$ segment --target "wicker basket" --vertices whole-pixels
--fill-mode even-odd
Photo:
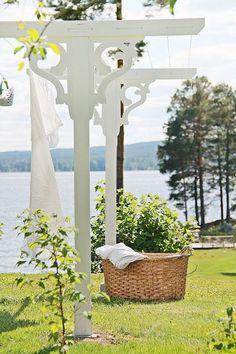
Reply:
[[[138,261],[132,263],[124,269],[121,270],[116,268],[109,260],[102,260],[105,280],[105,288],[108,295],[112,297],[117,297],[129,299],[156,300],[175,300],[183,299],[185,294],[187,269],[190,252],[177,254],[175,253],[146,253],[148,258]]]

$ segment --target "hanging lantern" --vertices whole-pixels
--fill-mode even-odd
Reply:
[[[11,106],[13,105],[14,91],[12,87],[9,87],[8,82],[4,77],[3,77],[0,83],[0,106]]]

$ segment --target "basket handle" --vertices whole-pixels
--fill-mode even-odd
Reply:
[[[3,91],[3,85],[5,85],[6,89],[9,89],[8,81],[4,78],[2,78],[0,85],[0,95],[2,95]]]
[[[183,248],[180,252],[181,255],[187,255],[191,256],[192,254],[192,248],[190,246],[187,246],[183,247]]]

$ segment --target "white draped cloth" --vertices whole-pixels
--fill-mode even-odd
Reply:
[[[109,259],[112,264],[117,268],[119,269],[123,269],[127,267],[130,263],[148,258],[147,256],[140,253],[136,252],[131,248],[127,246],[123,243],[119,243],[113,246],[109,245],[105,245],[100,247],[96,249],[95,253],[103,259]]]
[[[30,208],[33,212],[37,209],[42,209],[49,215],[53,213],[57,214],[59,218],[62,217],[62,210],[55,174],[54,168],[50,152],[50,148],[56,147],[58,143],[58,129],[62,124],[55,110],[55,101],[52,89],[48,81],[38,76],[29,69],[31,105],[31,136],[32,144],[31,167],[30,203]]]

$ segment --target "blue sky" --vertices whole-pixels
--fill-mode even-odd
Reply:
[[[189,36],[180,38],[173,37],[169,38],[171,67],[185,66],[198,67],[198,75],[206,75],[215,83],[224,81],[236,88],[236,4],[235,0],[224,1],[220,0],[178,0],[174,16],[178,18],[195,17],[206,17],[206,26],[200,34],[192,39],[191,53],[189,52],[190,40]],[[12,39],[8,41],[0,39],[0,72],[8,78],[15,91],[15,101],[13,107],[0,107],[0,151],[30,149],[29,85],[25,72],[17,72],[17,64],[19,59],[12,54],[15,44]],[[151,85],[151,91],[145,104],[133,112],[129,119],[130,123],[125,132],[125,143],[131,143],[143,141],[160,140],[164,138],[163,125],[168,119],[166,112],[171,96],[182,81],[177,80],[171,81],[158,81]],[[169,61],[166,38],[147,38],[149,45],[142,61],[137,64],[138,67],[169,67]],[[33,0],[25,0],[24,6],[8,8],[0,11],[0,21],[9,20],[32,20]],[[59,147],[73,147],[72,123],[68,115],[67,107],[58,106],[57,110],[64,124],[60,132],[60,140]],[[124,0],[124,19],[144,19],[147,14],[141,4],[141,0]],[[104,145],[104,139],[100,127],[94,127],[91,123],[91,145]],[[154,18],[167,18],[171,17],[167,10],[154,12]],[[188,63],[189,53],[190,55],[190,63]]]

